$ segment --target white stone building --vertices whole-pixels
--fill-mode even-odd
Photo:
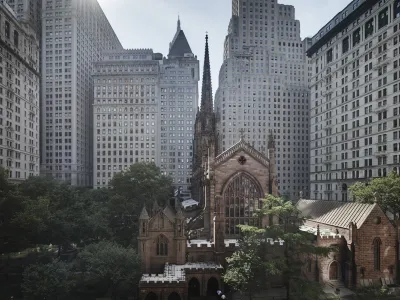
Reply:
[[[168,58],[164,58],[161,68],[160,81],[160,134],[161,138],[158,144],[158,150],[160,154],[160,167],[163,173],[172,177],[175,188],[180,188],[182,192],[188,192],[191,184],[190,181],[192,174],[193,142],[194,122],[197,110],[198,102],[199,62],[197,58],[192,52],[188,42],[178,20],[177,31],[170,45]]]
[[[305,44],[300,37],[300,23],[295,18],[295,10],[293,6],[278,4],[276,0],[261,1],[257,0],[232,0],[232,16],[225,41],[224,60],[219,76],[219,85],[215,98],[221,151],[226,150],[240,139],[240,132],[244,130],[244,138],[263,153],[267,153],[267,141],[270,130],[274,135],[277,149],[277,174],[280,194],[293,200],[298,199],[301,193],[305,196],[309,195],[309,98],[307,60],[305,53]]]
[[[41,171],[43,175],[51,176],[75,186],[92,186],[92,180],[93,140],[92,129],[93,80],[91,76],[93,72],[93,62],[100,60],[101,51],[117,49],[122,49],[122,46],[103,12],[97,0],[45,0],[42,9],[42,88],[41,111]]]
[[[0,4],[0,56],[0,166],[7,170],[10,180],[15,181],[25,180],[30,176],[39,175],[39,85],[39,40],[34,29],[27,23],[18,21],[16,14],[3,0]]]
[[[93,106],[94,116],[93,120],[94,138],[93,170],[94,188],[107,187],[113,176],[137,162],[153,162],[157,164],[159,160],[158,146],[160,142],[159,118],[160,80],[160,66],[163,56],[148,49],[135,49],[106,52],[102,54],[103,59],[95,64],[93,76],[94,80],[94,99]]]
[[[393,0],[354,0],[322,28],[312,39],[312,46],[307,51],[312,60],[311,101],[311,196],[316,199],[347,201],[352,199],[347,187],[355,182],[377,177],[385,176],[400,165],[400,83],[400,43],[400,0]]]

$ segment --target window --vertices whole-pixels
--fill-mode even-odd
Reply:
[[[7,39],[11,38],[10,37],[10,23],[6,21],[5,24],[5,34]]]
[[[164,235],[160,235],[157,240],[157,242],[156,255],[161,256],[167,256],[168,254],[168,240]]]
[[[376,271],[380,271],[380,265],[381,247],[381,242],[380,238],[375,238],[373,242],[373,246],[374,264],[374,270]]]
[[[365,27],[365,38],[367,38],[372,35],[374,31],[374,27],[373,23],[374,19],[372,17],[370,20],[366,22]]]
[[[19,42],[19,35],[18,31],[14,30],[14,46],[18,48]]]
[[[333,49],[329,49],[327,52],[327,63],[328,63],[332,62],[333,58]]]
[[[356,29],[353,33],[353,47],[360,43],[361,38],[360,33],[360,28]]]
[[[387,7],[381,11],[378,16],[378,29],[380,29],[388,24],[388,9]]]
[[[225,232],[227,236],[238,235],[240,231],[237,225],[243,225],[258,226],[258,218],[254,215],[257,209],[259,209],[261,205],[259,200],[262,194],[259,184],[248,175],[244,173],[240,173],[233,178],[232,178],[225,189],[223,194],[225,206]]]
[[[343,54],[347,52],[349,49],[349,37],[347,37],[343,39],[342,44],[342,52]]]

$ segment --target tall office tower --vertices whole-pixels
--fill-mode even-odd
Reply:
[[[90,186],[92,182],[92,142],[93,138],[92,129],[93,81],[92,76],[93,62],[100,60],[100,51],[118,49],[123,49],[117,37],[97,1],[93,0],[46,0],[43,7],[42,20],[42,72],[41,129],[41,173],[55,178],[76,186]]]
[[[14,11],[16,14],[19,20],[25,23],[29,23],[32,28],[37,32],[38,38],[41,34],[41,17],[42,9],[41,11],[42,4],[42,0],[5,0]],[[58,0],[56,5],[62,5],[62,0]],[[71,3],[71,0],[68,1]],[[51,2],[53,1],[48,1]]]
[[[33,28],[27,23],[19,22],[15,13],[6,3],[0,2],[0,41],[0,166],[6,169],[11,180],[18,181],[39,174],[39,83],[39,41]]]
[[[385,176],[400,164],[400,126],[399,43],[400,1],[380,1],[354,0],[321,29],[312,39],[312,45],[307,54],[312,58],[313,74],[311,85],[311,191],[313,198],[320,199],[346,201],[350,200],[349,186],[356,181],[366,180],[372,177]]]
[[[94,64],[94,101],[93,105],[94,113],[93,125],[94,131],[94,156],[93,167],[94,188],[107,187],[109,182],[115,174],[120,172],[137,162],[158,162],[158,156],[157,147],[159,143],[159,132],[158,107],[160,76],[160,65],[162,61],[162,54],[156,53],[149,49],[110,51],[103,54],[103,60]]]
[[[193,138],[194,124],[198,103],[199,62],[196,57],[192,52],[188,42],[178,20],[177,31],[170,45],[168,58],[164,58],[161,68],[160,88],[161,88],[160,112],[161,132],[161,143],[159,143],[160,165],[162,172],[172,177],[175,188],[180,188],[182,192],[189,192],[190,183],[190,179],[192,175]]]
[[[244,131],[244,138],[261,152],[267,153],[267,141],[269,132],[273,133],[276,142],[277,152],[276,160],[279,191],[282,196],[295,200],[302,194],[307,197],[309,193],[309,101],[307,62],[304,45],[300,37],[300,23],[295,18],[295,10],[293,6],[282,5],[273,0],[248,0],[244,1],[232,0],[232,14],[224,46],[224,61],[219,74],[219,87],[216,93],[215,102],[218,124],[220,148],[222,152],[240,140],[240,132]]]

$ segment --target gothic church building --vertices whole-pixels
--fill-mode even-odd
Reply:
[[[143,275],[140,282],[140,299],[151,300],[186,300],[201,297],[212,299],[218,289],[224,289],[221,277],[227,258],[235,251],[239,230],[236,225],[243,224],[262,226],[269,220],[254,217],[255,210],[261,206],[261,200],[267,194],[278,195],[276,180],[274,139],[271,135],[268,142],[268,153],[260,153],[242,138],[232,147],[221,153],[218,148],[218,134],[216,130],[216,120],[213,105],[208,39],[206,35],[201,102],[195,121],[194,152],[192,188],[192,197],[200,203],[199,211],[188,213],[181,211],[180,204],[161,206],[155,203],[151,211],[144,208],[140,216],[139,252],[142,258]],[[276,241],[274,247],[281,247],[281,242]]]

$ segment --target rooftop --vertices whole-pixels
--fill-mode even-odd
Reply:
[[[354,202],[341,202],[335,201],[313,200],[306,200],[302,199],[298,201],[297,206],[304,218],[309,219],[315,222],[331,226],[348,229],[351,222],[355,223],[360,228],[377,204],[366,204]]]
[[[166,263],[164,269],[164,274],[143,274],[142,279],[141,277],[141,282],[148,283],[163,283],[168,282],[170,283],[175,282],[177,283],[186,281],[186,272],[192,270],[211,270],[209,269],[218,270],[223,270],[223,268],[220,264],[216,264],[211,262],[207,263],[188,263],[181,265],[170,264]]]

